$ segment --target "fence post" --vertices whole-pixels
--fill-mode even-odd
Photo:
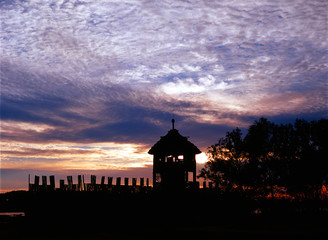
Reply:
[[[140,178],[140,186],[143,187],[144,187],[144,178]]]
[[[31,191],[30,180],[30,174],[28,174],[28,190]]]
[[[56,176],[52,175],[50,177],[50,190],[53,191],[55,190],[55,177]]]
[[[135,187],[136,187],[137,179],[136,178],[132,178],[132,186]]]
[[[39,186],[39,178],[40,180],[39,176],[37,176],[35,175],[34,185],[37,186]]]
[[[105,189],[105,176],[102,176],[101,181],[101,190],[104,191]]]
[[[149,187],[149,178],[147,178],[146,181],[146,186]]]
[[[64,181],[62,178],[60,181],[60,190],[65,190],[65,186]]]
[[[96,185],[96,176],[95,175],[91,175],[91,185]]]
[[[213,187],[213,183],[211,182],[209,182],[209,188],[212,189]]]
[[[82,176],[80,175],[78,175],[78,180],[77,191],[82,191]]]
[[[101,182],[102,187],[105,183],[105,176],[102,176],[101,181]]]
[[[127,186],[128,186],[129,180],[129,178],[124,178],[124,185]]]
[[[116,186],[120,186],[121,184],[121,177],[117,177],[116,180]]]
[[[96,175],[91,175],[91,179],[90,190],[92,191],[96,191],[97,190],[96,181]]]
[[[206,189],[206,181],[204,181],[203,184],[203,189]]]
[[[113,178],[112,177],[108,177],[108,186],[111,187],[112,185]]]
[[[45,191],[47,190],[47,176],[42,176],[42,190]]]
[[[68,190],[72,191],[73,189],[73,181],[72,176],[67,176],[68,186]]]

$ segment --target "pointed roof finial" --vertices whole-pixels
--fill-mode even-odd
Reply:
[[[175,121],[176,120],[172,119],[172,129],[175,129],[174,126]]]

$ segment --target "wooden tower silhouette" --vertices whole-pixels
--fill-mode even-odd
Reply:
[[[155,188],[159,187],[167,189],[176,188],[174,189],[185,188],[190,182],[187,176],[192,173],[192,182],[196,185],[196,161],[195,156],[201,152],[196,146],[189,141],[187,137],[182,136],[179,131],[174,128],[174,119],[172,119],[172,128],[166,135],[161,137],[159,141],[147,152],[153,156],[153,185]]]

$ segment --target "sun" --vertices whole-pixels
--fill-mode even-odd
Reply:
[[[196,163],[198,163],[202,164],[207,162],[208,160],[208,159],[205,153],[201,153],[197,155],[196,156]]]

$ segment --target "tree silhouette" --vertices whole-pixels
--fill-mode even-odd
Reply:
[[[250,188],[265,196],[269,194],[274,198],[275,188],[284,188],[291,193],[300,193],[309,197],[319,197],[321,188],[323,184],[327,184],[328,174],[328,162],[327,158],[328,150],[328,120],[324,119],[317,121],[308,122],[304,120],[296,120],[294,124],[283,124],[279,125],[271,122],[264,118],[261,118],[249,127],[247,135],[243,139],[240,129],[237,128],[231,132],[227,132],[226,136],[220,139],[217,144],[213,145],[209,148],[207,153],[209,160],[201,171],[199,176],[211,180],[224,192],[238,190],[242,193],[244,189]]]
[[[231,132],[227,132],[226,137],[219,140],[217,144],[211,146],[208,150],[207,155],[209,158],[209,160],[201,171],[200,176],[213,181],[216,185],[218,187],[225,191],[230,191],[236,186],[241,192],[243,188],[244,179],[243,172],[244,164],[246,157],[244,150],[244,143],[242,138],[242,134],[240,129],[237,128]]]
[[[327,151],[328,145],[327,141],[328,131],[328,120],[324,119],[317,121],[307,122],[303,120],[297,120],[295,123],[295,131],[296,155],[297,157],[294,162],[294,169],[290,188],[294,188],[296,190],[302,189],[302,191],[308,194],[313,194],[314,197],[318,195],[323,183],[327,183],[328,175],[328,168]]]

